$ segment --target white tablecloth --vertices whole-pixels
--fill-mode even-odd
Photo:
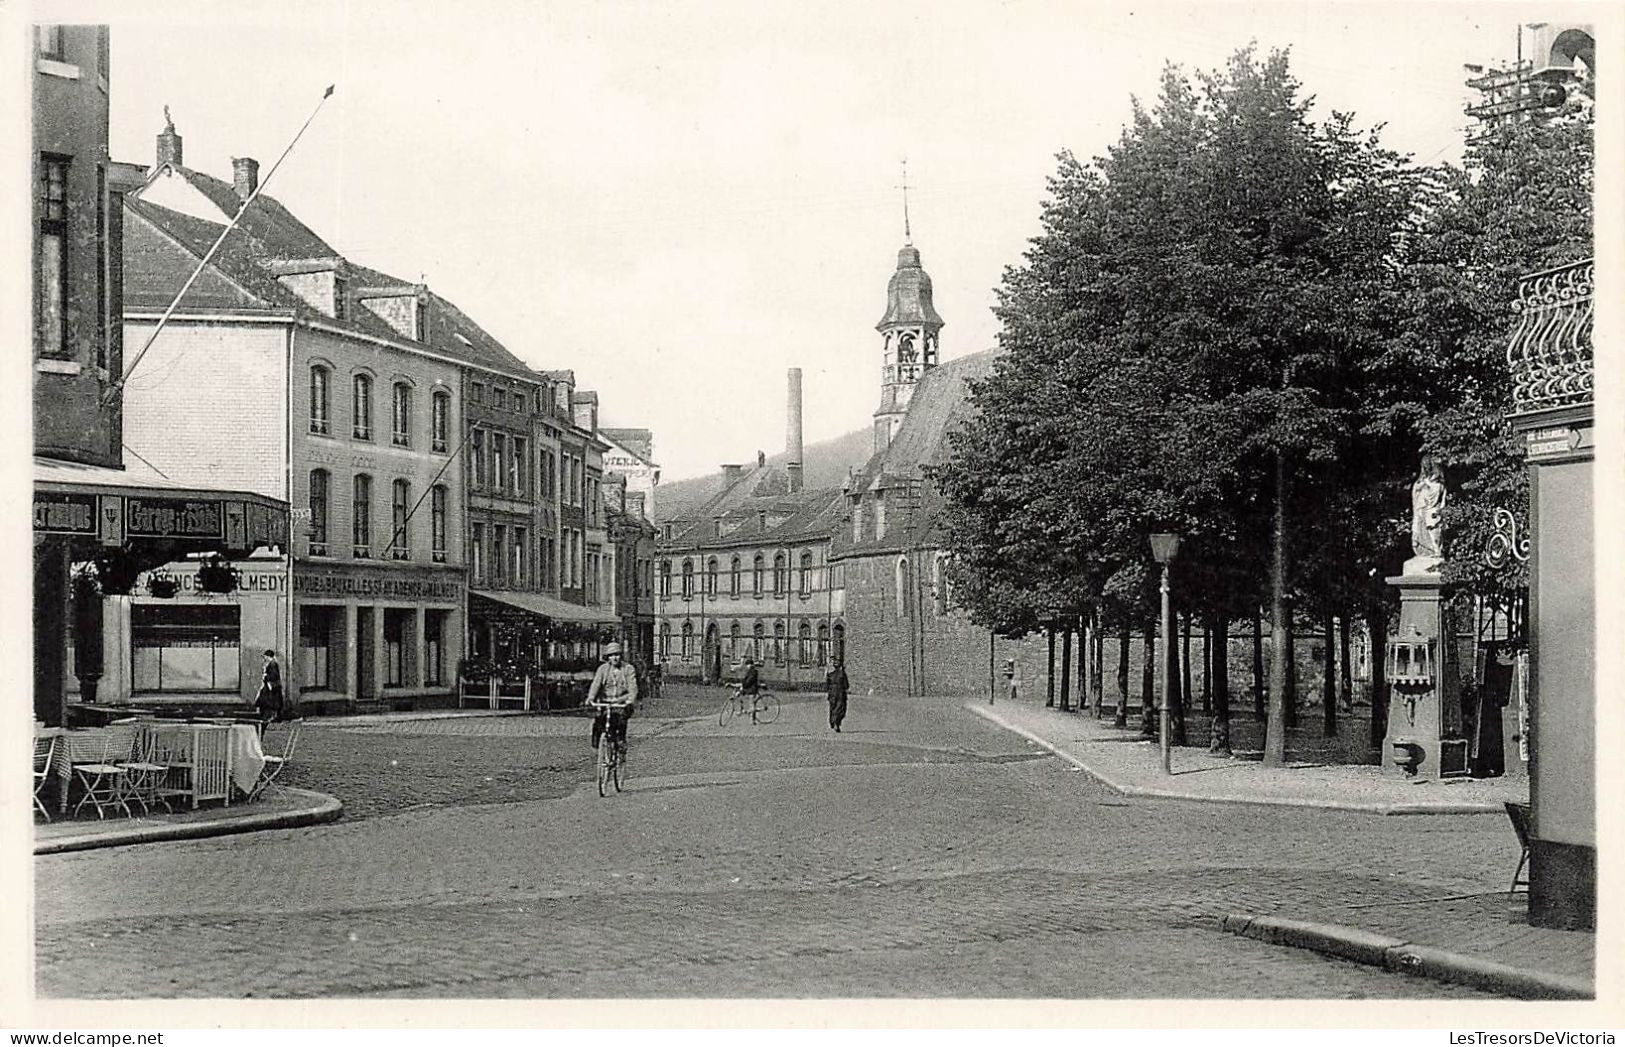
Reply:
[[[265,763],[264,754],[256,726],[245,724],[235,724],[230,729],[229,747],[231,755],[231,774],[233,783],[240,792],[246,795],[251,793]]]

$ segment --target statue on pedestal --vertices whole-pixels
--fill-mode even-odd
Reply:
[[[1411,538],[1414,556],[1404,564],[1404,574],[1437,574],[1443,558],[1443,511],[1447,500],[1442,471],[1431,454],[1424,454],[1421,461],[1420,474],[1411,486],[1412,508]]]

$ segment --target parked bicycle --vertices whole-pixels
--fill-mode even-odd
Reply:
[[[726,726],[736,716],[749,715],[753,724],[771,724],[777,719],[780,709],[779,701],[772,693],[763,691],[747,698],[738,688],[733,688],[728,694],[719,712],[719,726]]]
[[[617,710],[624,710],[628,703],[616,702],[592,702],[592,707],[604,710],[606,714],[605,725],[598,739],[596,766],[597,787],[600,797],[607,796],[612,784],[615,792],[622,791],[627,772],[627,746],[625,734],[626,729],[624,716],[616,716]]]

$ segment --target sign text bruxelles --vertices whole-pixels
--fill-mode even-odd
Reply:
[[[413,577],[392,577],[371,575],[312,574],[296,569],[294,576],[295,594],[307,596],[344,596],[444,601],[454,601],[462,598],[461,580]]]
[[[224,537],[222,507],[220,502],[199,500],[132,498],[126,500],[126,532],[132,536],[218,538]]]

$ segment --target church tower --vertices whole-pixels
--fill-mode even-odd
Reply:
[[[876,454],[886,449],[902,421],[920,376],[938,363],[938,336],[944,322],[933,306],[931,280],[922,267],[919,252],[912,244],[907,205],[905,167],[904,200],[905,224],[905,246],[899,251],[897,267],[888,284],[886,312],[876,327],[883,339],[882,395],[880,405],[874,415],[873,448]]]

